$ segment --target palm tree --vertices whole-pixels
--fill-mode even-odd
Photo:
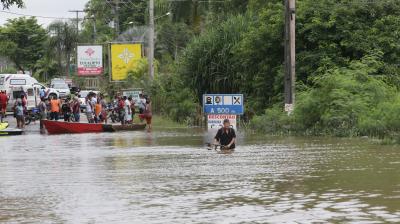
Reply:
[[[77,42],[78,42],[78,34],[76,28],[74,24],[60,21],[57,21],[49,25],[48,30],[50,34],[50,41],[49,45],[51,49],[52,48],[56,55],[60,74],[62,73],[63,67],[63,61],[65,65],[65,73],[67,78],[69,75],[70,62]]]

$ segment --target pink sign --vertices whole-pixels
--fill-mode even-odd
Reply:
[[[103,72],[103,59],[102,46],[100,45],[91,45],[89,46],[78,46],[77,53],[78,51],[77,60],[77,68],[78,76],[94,76],[101,75]]]

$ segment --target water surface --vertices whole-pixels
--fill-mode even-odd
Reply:
[[[209,136],[201,130],[182,130],[169,131],[137,132],[72,135],[41,135],[35,132],[22,136],[0,138],[0,222],[5,223],[271,223],[294,222],[301,223],[320,222],[377,223],[400,222],[400,149],[396,146],[384,146],[361,140],[318,138],[293,138],[240,135],[239,146],[233,154],[218,154],[203,147],[203,143],[208,141]]]

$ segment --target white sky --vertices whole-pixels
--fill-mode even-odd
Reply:
[[[57,17],[76,18],[76,14],[67,11],[72,10],[83,10],[85,5],[89,0],[24,0],[25,4],[25,8],[19,9],[14,6],[8,10],[4,10],[15,13],[27,14],[37,16]],[[0,12],[0,25],[6,24],[7,19],[20,17],[20,16],[8,14]],[[45,27],[56,19],[37,18],[39,24]],[[80,18],[83,18],[84,14],[80,12]]]

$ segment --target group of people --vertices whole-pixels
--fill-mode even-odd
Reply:
[[[24,128],[25,124],[25,115],[27,111],[27,99],[26,97],[23,93],[15,102],[14,107],[13,105],[14,117],[16,118],[17,124],[17,128]],[[0,120],[1,124],[3,122],[6,115],[7,106],[9,101],[9,97],[7,95],[6,91],[0,91]]]
[[[37,108],[41,120],[49,119],[50,120],[59,120],[62,114],[64,122],[81,122],[81,103],[78,97],[76,96],[72,98],[60,99],[56,96],[51,96],[48,98],[41,94],[41,100]],[[127,125],[132,124],[136,113],[136,107],[138,107],[139,113],[138,117],[141,122],[146,121],[149,129],[151,129],[152,114],[151,99],[141,93],[137,102],[133,97],[122,96],[119,92],[114,99],[113,110],[117,115],[122,125]],[[107,123],[109,110],[106,100],[103,94],[97,94],[91,91],[85,99],[85,114],[89,123]],[[14,109],[14,116],[17,121],[17,127],[23,129],[25,124],[25,117],[27,113],[27,98],[23,93],[15,102],[13,109]],[[1,123],[6,115],[6,110],[9,99],[4,91],[0,91],[0,115]],[[41,129],[43,129],[42,121],[41,123]]]
[[[80,102],[78,97],[75,97],[71,100],[70,98],[66,98],[65,100],[58,99],[57,96],[50,96],[48,100],[47,100],[43,97],[42,96],[41,101],[38,106],[42,121],[44,119],[50,118],[48,119],[53,120],[59,120],[61,113],[63,116],[64,121],[69,122],[73,121],[75,122],[79,122],[80,120]]]
[[[138,106],[139,112],[139,118],[142,123],[145,119],[149,128],[151,128],[152,114],[151,102],[150,98],[142,94],[140,94],[138,102],[130,96],[122,96],[119,92],[115,97],[113,109],[117,114],[122,125],[127,125],[132,124],[136,113],[136,106]],[[71,100],[68,98],[63,101],[54,97],[47,102],[44,98],[39,105],[39,110],[42,115],[44,120],[47,116],[45,111],[49,111],[49,116],[50,120],[58,120],[60,114],[63,114],[64,121],[69,122],[80,122],[81,118],[80,114],[81,112],[81,105],[78,97],[75,97]],[[108,104],[103,94],[98,94],[91,92],[85,97],[85,113],[88,123],[108,123]]]
[[[130,95],[129,97],[125,96],[121,96],[121,94],[117,94],[115,98],[116,106],[116,110],[117,112],[122,125],[127,124],[132,124],[134,117],[136,113],[136,105],[138,105],[139,113],[139,118],[142,123],[145,119],[149,129],[153,128],[152,127],[152,111],[151,102],[150,98],[142,94],[139,95],[139,100],[137,103]]]
[[[86,113],[87,119],[89,123],[107,123],[108,119],[107,118],[107,103],[102,94],[97,95],[96,93],[92,92],[90,93],[89,93],[85,99],[86,107]]]

